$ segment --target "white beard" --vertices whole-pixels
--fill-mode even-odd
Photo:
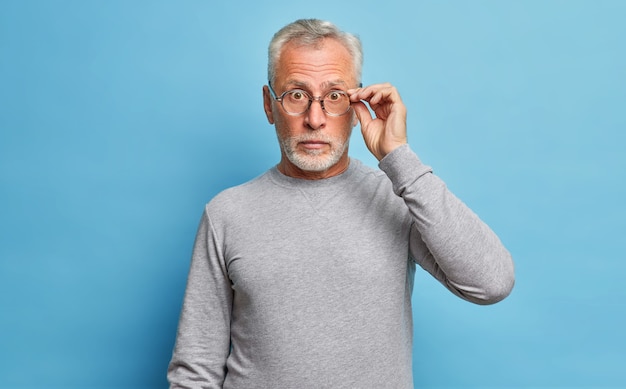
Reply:
[[[320,134],[306,135],[296,136],[284,139],[278,138],[283,151],[289,160],[293,164],[303,171],[320,172],[328,170],[333,166],[338,163],[348,146],[348,138],[344,141],[341,139]],[[330,147],[330,151],[322,150],[311,150],[305,151],[297,149],[298,143],[310,140],[321,140],[328,143]]]

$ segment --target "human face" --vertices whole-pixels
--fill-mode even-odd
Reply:
[[[285,174],[294,177],[312,179],[326,178],[342,173],[349,165],[348,148],[350,133],[357,121],[352,109],[347,114],[340,116],[329,116],[325,114],[319,101],[314,101],[306,112],[298,116],[289,115],[283,109],[280,103],[276,102],[270,94],[269,89],[264,86],[264,108],[269,122],[275,125],[281,151],[281,161],[278,166],[279,170]],[[295,88],[304,90],[312,96],[323,96],[331,90],[345,90],[355,87],[357,83],[353,61],[347,49],[334,39],[326,39],[316,46],[299,46],[291,42],[284,46],[276,66],[276,73],[272,86],[278,95]]]

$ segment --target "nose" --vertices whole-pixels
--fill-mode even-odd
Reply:
[[[321,129],[325,126],[326,120],[326,115],[322,107],[322,103],[318,100],[313,100],[309,108],[305,114],[305,123],[309,129],[313,130],[317,130]]]

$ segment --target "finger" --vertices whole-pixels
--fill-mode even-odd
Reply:
[[[355,102],[361,100],[367,100],[371,98],[372,94],[382,86],[382,84],[369,85],[369,86],[351,89],[347,91],[350,96],[352,101]]]
[[[390,87],[393,86],[389,83],[378,83],[376,84],[372,84],[364,86],[362,86],[358,88],[354,88],[351,90],[358,91],[368,91],[377,90]]]
[[[390,102],[392,103],[399,100],[399,96],[395,88],[390,83],[386,83],[382,84],[376,84],[361,88],[348,90],[352,102],[361,100],[365,101],[372,105],[376,106],[380,104],[386,104]]]
[[[399,96],[395,88],[389,84],[384,87],[379,89],[373,94],[369,100],[370,104],[382,104],[390,102],[391,103],[395,102],[399,100]]]
[[[362,96],[364,88],[355,88],[353,89],[348,89],[347,92],[349,95],[351,101],[353,102],[357,102],[361,100],[362,100]]]
[[[351,104],[358,119],[361,124],[361,128],[366,127],[373,119],[367,106],[362,101],[358,101]]]
[[[350,89],[347,91],[350,95],[351,101],[355,102],[361,100],[367,100],[372,97],[371,96],[373,92],[373,87],[375,86],[370,86],[366,87],[353,89]]]

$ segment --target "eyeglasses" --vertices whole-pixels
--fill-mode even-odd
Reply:
[[[351,106],[350,97],[346,92],[339,90],[331,90],[323,96],[314,97],[304,90],[298,89],[288,90],[278,97],[270,84],[268,84],[272,96],[276,101],[280,102],[285,112],[290,115],[297,116],[306,112],[310,107],[313,101],[319,101],[322,108],[325,113],[330,116],[341,116],[347,113]]]

